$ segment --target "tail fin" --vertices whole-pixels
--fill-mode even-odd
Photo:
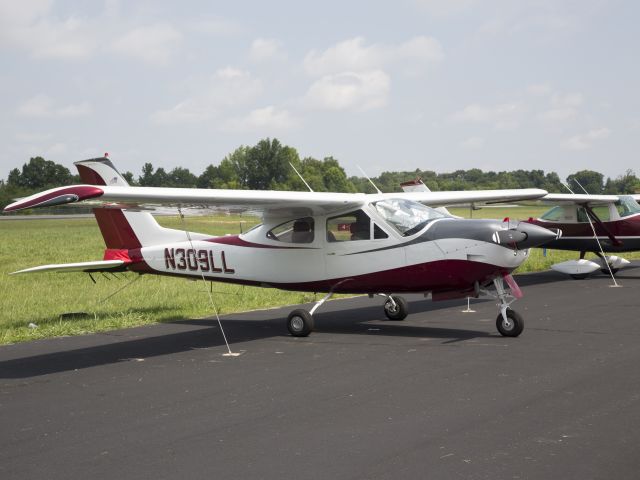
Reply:
[[[113,208],[95,208],[93,211],[108,250],[134,249],[167,243],[185,241],[187,237],[185,232],[161,227],[150,213],[137,210]],[[129,186],[128,182],[122,176],[108,158],[102,157],[75,162],[78,172],[84,184],[98,185]],[[197,238],[202,237],[197,234],[191,234]]]

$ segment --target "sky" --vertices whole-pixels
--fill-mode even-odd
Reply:
[[[448,172],[459,169],[556,171],[562,178],[581,169],[594,169],[613,179],[630,169],[640,175],[637,152],[640,146],[640,65],[638,61],[640,2],[616,0],[510,0],[280,1],[126,1],[0,0],[0,179],[38,154],[73,169],[73,162],[107,153],[118,168],[139,175],[145,161],[166,169],[183,166],[198,174],[242,145],[255,145],[261,138],[274,137],[297,150],[301,157],[336,157],[349,175],[360,175],[359,166],[371,177],[386,171],[422,169]]]

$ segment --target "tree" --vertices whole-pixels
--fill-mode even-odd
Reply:
[[[633,194],[640,189],[640,180],[637,178],[632,170],[628,169],[624,175],[618,177],[614,180],[608,178],[604,189],[604,193],[609,194]]]
[[[142,175],[139,177],[138,182],[140,186],[152,186],[154,181],[154,166],[150,163],[145,163],[142,168]]]
[[[584,193],[583,188],[589,194],[601,194],[604,188],[603,177],[601,173],[589,170],[583,170],[567,176],[567,183],[572,190],[577,193]]]
[[[126,180],[129,185],[134,186],[138,184],[133,176],[133,173],[129,171],[125,171],[127,172],[122,173],[122,177]]]
[[[48,161],[39,156],[30,158],[29,162],[23,165],[21,173],[18,169],[14,169],[9,173],[8,184],[15,187],[21,187],[29,189],[41,189],[54,186],[61,186],[71,184],[74,178],[67,168],[52,161]]]
[[[173,187],[190,188],[195,188],[198,180],[196,176],[190,172],[187,168],[175,167],[167,176],[167,186]]]
[[[260,190],[269,189],[280,189],[286,184],[292,169],[288,162],[299,163],[299,158],[296,150],[290,147],[284,146],[276,139],[271,140],[268,138],[259,141],[257,145],[248,149],[244,166],[245,170],[244,175],[246,179],[248,188]]]

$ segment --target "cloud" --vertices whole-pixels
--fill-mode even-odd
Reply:
[[[273,39],[256,38],[252,43],[250,51],[250,57],[253,62],[264,62],[272,60],[282,60],[286,58],[286,54],[280,41]]]
[[[174,124],[200,122],[215,118],[235,107],[246,105],[254,100],[262,91],[262,84],[260,80],[252,77],[250,73],[233,67],[227,67],[217,71],[209,80],[201,93],[188,97],[171,108],[155,112],[151,117],[153,122],[159,124]]]
[[[457,123],[484,123],[491,124],[496,130],[512,130],[519,126],[525,107],[520,103],[516,102],[500,104],[495,106],[484,106],[476,103],[468,105],[462,110],[454,113],[450,115],[449,120]]]
[[[17,112],[20,116],[34,118],[72,118],[86,116],[92,112],[92,107],[88,102],[84,102],[77,104],[73,104],[62,106],[58,106],[54,100],[43,94],[39,94],[26,101],[18,107]]]
[[[154,25],[138,27],[131,30],[114,41],[111,46],[111,50],[120,54],[141,60],[149,65],[165,66],[169,64],[172,57],[176,54],[182,40],[182,34],[170,24],[163,23],[159,23]]]
[[[199,20],[188,25],[189,29],[197,33],[225,37],[238,35],[244,32],[245,28],[236,22],[222,18],[213,18],[211,19]]]
[[[229,120],[223,127],[223,130],[238,132],[255,131],[284,131],[296,128],[299,124],[299,120],[292,116],[289,111],[277,108],[273,106],[269,106],[262,108],[253,110],[246,116]]]
[[[27,2],[18,2],[4,1],[0,2],[0,46],[17,48],[28,52],[32,56],[38,58],[69,59],[81,59],[89,57],[96,47],[95,34],[88,21],[79,17],[71,16],[62,20],[55,17],[49,17],[52,1],[35,0]]]
[[[561,145],[563,149],[578,151],[590,149],[593,145],[594,142],[608,138],[612,131],[606,127],[596,129],[593,129],[583,134],[576,135],[565,140]]]
[[[323,51],[312,50],[304,57],[303,66],[308,74],[314,76],[333,74],[348,71],[360,71],[380,69],[389,64],[408,60],[425,64],[439,62],[445,57],[440,43],[432,37],[418,36],[398,45],[388,45],[380,44],[366,45],[363,37],[356,37],[341,42]]]
[[[540,84],[534,84],[527,86],[526,90],[529,95],[536,96],[545,96],[550,94],[552,90],[548,83],[544,83]]]
[[[566,123],[575,121],[579,116],[579,108],[584,104],[584,99],[582,93],[571,93],[563,95],[554,94],[551,99],[551,108],[539,114],[538,119],[548,126],[554,128],[559,127]]]
[[[479,150],[484,147],[485,141],[483,137],[473,136],[475,137],[470,137],[463,141],[460,145],[462,149],[469,150]]]
[[[383,107],[387,104],[390,87],[390,78],[386,73],[380,70],[373,70],[365,72],[347,72],[334,75],[326,75],[312,84],[307,92],[304,101],[306,105],[312,108],[331,110],[369,110]]]
[[[478,0],[415,0],[421,9],[434,16],[439,17],[448,17],[466,13],[473,9]]]

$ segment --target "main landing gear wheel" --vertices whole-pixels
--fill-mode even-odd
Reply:
[[[582,280],[587,278],[588,274],[570,274],[570,277],[575,280]]]
[[[603,274],[608,275],[610,274],[609,269],[605,268],[603,268],[600,270]],[[611,268],[611,274],[614,275],[620,270],[616,268]]]
[[[384,306],[384,310],[385,314],[389,320],[399,321],[403,320],[407,317],[409,309],[407,301],[403,297],[397,296],[391,296],[385,301]]]
[[[497,329],[502,336],[509,337],[516,337],[520,335],[524,328],[524,320],[517,312],[509,308],[506,311],[506,321],[500,312],[498,315],[496,321],[496,325]]]
[[[303,309],[296,309],[290,313],[287,319],[287,327],[292,336],[297,337],[305,337],[309,335],[313,329],[313,317],[309,312]]]

